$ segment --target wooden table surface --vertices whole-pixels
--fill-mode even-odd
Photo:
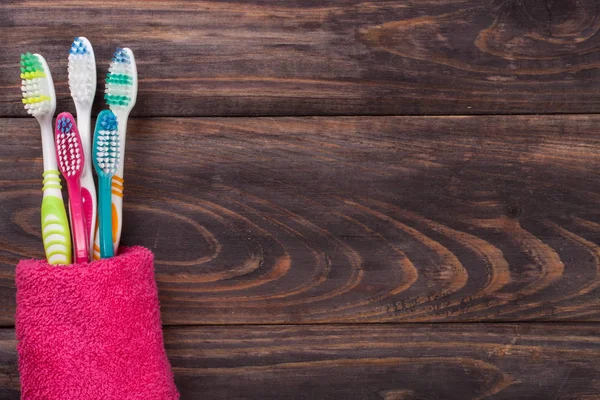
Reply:
[[[19,259],[43,256],[39,223],[41,148],[37,123],[22,110],[18,66],[20,52],[41,52],[50,64],[57,89],[58,111],[74,111],[67,85],[66,57],[72,38],[82,34],[93,43],[99,68],[97,111],[103,107],[102,82],[115,46],[132,47],[139,65],[139,94],[127,136],[123,245],[141,244],[154,250],[167,352],[183,399],[419,399],[600,399],[600,183],[600,3],[594,0],[533,0],[293,1],[65,1],[1,0],[0,5],[0,327],[0,399],[18,399],[19,389],[14,330],[15,293],[14,268]]]

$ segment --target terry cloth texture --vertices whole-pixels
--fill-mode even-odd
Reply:
[[[51,266],[44,260],[23,260],[18,264],[16,273],[17,303],[16,325],[22,398],[26,400],[131,399],[158,400],[179,398],[164,348],[157,288],[154,277],[153,254],[143,247],[122,248],[118,256],[87,263],[64,266]]]

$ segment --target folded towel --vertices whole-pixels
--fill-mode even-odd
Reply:
[[[123,248],[118,256],[89,263],[65,266],[49,266],[46,261],[24,260],[18,264],[16,274],[17,298],[16,331],[17,335],[22,399],[66,399],[70,400],[85,399],[131,399],[158,400],[179,398],[164,348],[157,289],[154,277],[152,252],[142,247]]]

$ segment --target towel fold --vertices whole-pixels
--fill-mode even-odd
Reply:
[[[118,256],[88,263],[65,266],[50,266],[46,261],[24,260],[18,264],[16,274],[17,298],[16,331],[17,335],[22,398],[26,400],[131,399],[158,400],[179,398],[164,347],[157,289],[154,277],[153,254],[143,247],[122,248]]]

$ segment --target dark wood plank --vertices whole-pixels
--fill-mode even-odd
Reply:
[[[547,325],[450,325],[368,326],[255,327],[167,329],[166,345],[183,399],[354,399],[393,400],[426,399],[464,400],[475,399],[513,400],[540,399],[600,399],[600,367],[597,362],[600,353],[599,326]]]
[[[134,119],[130,125],[127,148],[124,244],[142,244],[154,250],[164,321],[169,324],[310,323],[324,322],[534,320],[600,320],[600,230],[598,170],[600,166],[600,116],[472,117],[418,117]],[[23,257],[43,257],[39,228],[41,156],[38,128],[33,119],[0,119],[0,285],[0,322],[11,325],[14,312],[14,265]]]
[[[265,400],[302,399],[420,400],[425,399],[463,400],[488,399],[501,400],[600,399],[600,367],[597,361],[600,356],[600,329],[598,325],[521,323],[517,324],[350,325],[332,326],[258,326],[165,328],[166,349],[183,399],[261,399]],[[0,338],[0,399],[18,399],[15,360],[14,340],[5,334]]]
[[[57,84],[60,111],[73,110],[66,84],[66,53],[74,36],[85,35],[95,44],[101,80],[104,76],[110,56],[116,45],[132,47],[139,59],[140,93],[134,115],[147,116],[318,115],[446,114],[499,113],[594,113],[600,111],[600,51],[600,3],[594,0],[537,1],[444,0],[384,1],[365,2],[349,0],[283,2],[270,0],[196,2],[192,1],[51,1],[26,0],[0,2],[0,116],[22,116],[17,63],[20,51],[42,52],[48,59]]]
[[[18,400],[20,396],[20,389],[18,369],[16,348],[17,343],[13,329],[0,329],[0,400],[6,400],[13,399]]]

